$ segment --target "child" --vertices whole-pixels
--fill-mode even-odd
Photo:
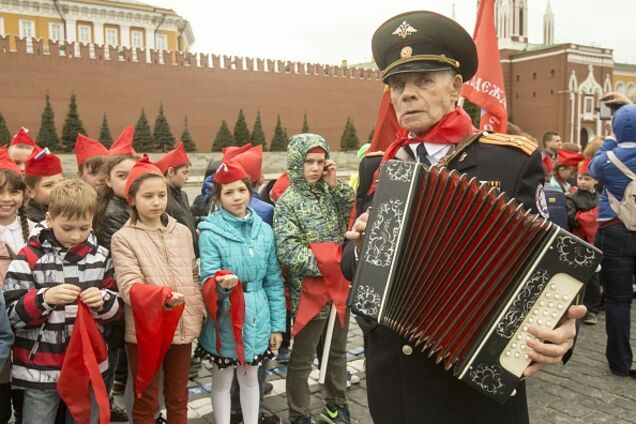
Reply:
[[[29,234],[33,227],[33,223],[27,220],[23,206],[26,193],[26,186],[20,175],[20,169],[11,159],[6,151],[0,151],[0,289],[3,286],[6,272],[11,261],[26,244]],[[11,363],[9,359],[4,364],[4,368],[0,363],[0,423],[8,422],[11,417],[12,403],[15,411],[16,421],[21,418],[20,399],[21,390],[11,390],[10,378],[11,370]],[[5,311],[3,316],[0,312],[0,321],[7,316]]]
[[[569,181],[573,178],[576,173],[578,164],[583,158],[582,153],[571,151],[564,149],[560,149],[558,153],[558,160],[553,170],[553,174],[550,180],[549,185],[554,188],[554,189],[564,193],[568,193],[575,190]]]
[[[599,194],[596,188],[597,181],[589,175],[589,165],[592,160],[588,158],[580,163],[577,178],[577,191],[567,194],[566,200],[568,215],[568,224],[571,232],[589,243],[593,245],[598,228],[598,208]],[[582,322],[588,325],[595,325],[598,321],[597,315],[599,311],[602,300],[602,293],[598,274],[595,274],[593,279],[586,285],[583,302],[588,309],[587,314],[582,318]]]
[[[102,170],[108,151],[100,142],[89,138],[81,134],[78,134],[74,148],[78,169],[77,176],[82,180],[88,183],[98,192],[104,185],[105,176]]]
[[[193,216],[190,209],[190,204],[186,192],[182,190],[189,178],[191,163],[184,146],[183,142],[180,142],[175,149],[167,153],[160,159],[155,164],[165,176],[169,187],[168,200],[166,212],[180,223],[189,228],[193,236],[195,251],[198,258],[198,250],[196,230]]]
[[[105,178],[104,183],[98,193],[97,209],[93,224],[99,244],[111,251],[111,239],[113,234],[123,227],[130,216],[125,191],[125,184],[129,173],[136,161],[136,153],[132,145],[134,130],[132,126],[127,126],[108,151],[101,172]],[[122,320],[113,323],[105,330],[105,336],[109,349],[109,369],[106,381],[107,389],[115,394],[123,393],[127,379],[127,363],[126,352],[124,348],[124,324]],[[127,416],[125,411],[116,406],[111,400],[111,421],[127,421]]]
[[[230,424],[230,392],[235,366],[244,359],[246,368],[239,368],[236,374],[240,388],[241,409],[244,424],[256,424],[259,419],[259,389],[257,371],[263,360],[273,357],[270,348],[277,349],[282,341],[282,334],[285,330],[285,308],[283,287],[276,255],[272,230],[248,205],[251,194],[251,186],[246,171],[239,165],[231,162],[222,164],[215,174],[213,198],[221,207],[200,224],[201,281],[205,291],[211,291],[217,295],[205,299],[209,310],[218,310],[217,316],[210,316],[206,322],[198,342],[213,360],[213,378],[212,399],[215,421],[219,424]],[[241,302],[244,298],[245,312],[244,324],[237,337],[233,313]],[[244,352],[244,358],[239,356],[240,351]]]
[[[130,290],[136,283],[170,287],[175,291],[166,307],[175,307],[185,302],[185,310],[163,361],[164,381],[163,387],[167,412],[167,421],[176,424],[187,423],[187,385],[192,341],[199,335],[205,314],[205,310],[198,284],[198,267],[192,244],[191,232],[187,228],[165,213],[167,202],[167,184],[161,171],[144,157],[132,168],[125,185],[126,198],[131,208],[131,216],[122,229],[116,232],[112,239],[112,253],[119,290],[125,302],[125,338],[129,361],[134,376],[142,358],[138,357],[136,328],[131,306]],[[133,423],[155,423],[155,415],[159,408],[158,398],[159,372],[155,372],[153,379],[139,398],[135,398],[132,409]]]
[[[21,127],[16,134],[12,137],[8,151],[9,155],[19,168],[22,173],[25,168],[25,163],[34,150],[41,150],[36,144],[34,140],[28,134],[29,130],[23,127]]]
[[[25,181],[27,188],[27,194],[29,199],[26,205],[26,214],[28,219],[36,223],[44,221],[48,207],[50,194],[55,185],[64,179],[62,167],[59,157],[49,152],[47,148],[38,152],[34,151],[26,161],[25,166]]]
[[[353,189],[346,183],[336,179],[336,163],[329,158],[329,147],[323,137],[313,134],[300,134],[292,137],[288,146],[287,164],[290,186],[275,204],[274,229],[278,258],[288,269],[286,283],[289,289],[293,316],[297,314],[305,277],[319,277],[323,274],[309,245],[315,242],[327,242],[342,243],[354,197]],[[291,423],[310,423],[310,395],[307,380],[311,371],[317,345],[327,324],[328,304],[295,335],[293,349],[288,363],[287,386],[287,397]],[[346,350],[348,318],[343,327],[338,319],[334,327],[326,379],[327,395],[327,404],[321,416],[327,422],[349,423],[349,413],[346,394],[346,379],[347,375]]]
[[[5,296],[8,307],[8,314],[16,339],[13,349],[12,385],[24,389],[23,423],[54,423],[60,398],[56,391],[57,381],[77,311],[77,302],[82,301],[92,310],[95,318],[100,322],[116,319],[120,313],[120,298],[110,289],[114,287],[113,271],[107,250],[97,244],[91,225],[96,205],[96,193],[88,184],[77,180],[68,180],[57,184],[52,190],[46,220],[47,227],[38,226],[29,242],[10,265],[5,282]],[[92,407],[91,416],[96,419],[98,410]]]

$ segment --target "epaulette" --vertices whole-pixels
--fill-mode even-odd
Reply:
[[[528,155],[530,155],[538,148],[537,143],[524,136],[518,135],[509,135],[491,132],[483,132],[478,141],[481,143],[495,145],[514,147],[518,148]]]
[[[369,152],[365,153],[365,157],[373,157],[382,156],[384,155],[384,151],[372,151],[374,152]]]

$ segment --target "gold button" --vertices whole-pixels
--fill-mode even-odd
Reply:
[[[406,355],[410,355],[413,353],[413,349],[410,345],[406,344],[402,346],[402,353]]]

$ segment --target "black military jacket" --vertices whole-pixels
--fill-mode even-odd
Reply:
[[[364,332],[368,399],[371,414],[375,424],[425,423],[446,424],[486,423],[516,424],[529,422],[524,382],[520,385],[515,396],[511,397],[506,404],[502,405],[488,398],[457,379],[407,343],[402,337],[383,326],[358,318],[359,323]],[[510,197],[515,198],[533,212],[537,212],[537,196],[542,196],[542,186],[544,179],[540,151],[528,148],[530,141],[517,137],[506,143],[505,138],[501,143],[489,144],[481,134],[472,138],[443,160],[449,169],[454,169],[500,189]],[[346,278],[353,280],[356,265],[353,243],[346,243],[343,251],[342,270]],[[400,150],[397,156],[404,160],[414,160],[410,147]],[[358,215],[372,204],[372,197],[368,197],[365,205],[358,205]],[[361,172],[369,172],[368,168],[361,164]],[[363,193],[359,193],[358,199],[362,198]],[[361,174],[361,181],[366,177]],[[524,145],[517,144],[523,141]]]

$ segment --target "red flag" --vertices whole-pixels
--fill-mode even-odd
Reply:
[[[185,306],[184,304],[166,310],[164,306],[171,297],[173,291],[171,287],[149,285],[141,283],[132,285],[130,292],[130,297],[134,320],[137,342],[138,360],[135,384],[136,396],[140,398],[162,363],[166,353],[171,344]]]
[[[235,286],[230,295],[232,327],[238,360],[241,365],[245,365],[245,357],[242,333],[245,319],[245,302],[242,285],[239,279],[239,283]],[[233,272],[226,270],[221,270],[216,272],[214,276],[208,277],[204,283],[202,290],[203,297],[210,316],[214,324],[216,336],[216,351],[220,356],[221,344],[219,329],[217,325],[218,297],[216,286],[216,277],[229,275]]]
[[[79,424],[89,423],[91,410],[90,387],[93,391],[99,410],[99,424],[105,424],[110,422],[110,407],[108,395],[100,369],[100,364],[106,372],[108,355],[105,343],[92,315],[88,307],[83,302],[78,302],[78,310],[73,329],[64,359],[57,385],[57,391],[67,406],[75,421]]]
[[[296,314],[292,331],[292,336],[297,335],[308,322],[316,316],[329,300],[333,301],[334,306],[337,311],[341,324],[344,328],[346,308],[346,302],[349,291],[349,283],[342,274],[340,267],[342,252],[342,244],[333,242],[311,243],[310,248],[315,256],[318,267],[323,277],[303,277],[301,297]]]
[[[494,0],[481,0],[479,7],[477,21],[473,38],[477,47],[479,62],[477,71],[473,78],[464,84],[462,95],[483,109],[480,123],[480,130],[493,131],[507,133],[508,120],[506,96],[495,25],[494,20]]]
[[[382,97],[371,144],[367,152],[384,151],[395,140],[396,134],[400,128],[397,120],[395,111],[390,98],[390,90],[386,85]]]

